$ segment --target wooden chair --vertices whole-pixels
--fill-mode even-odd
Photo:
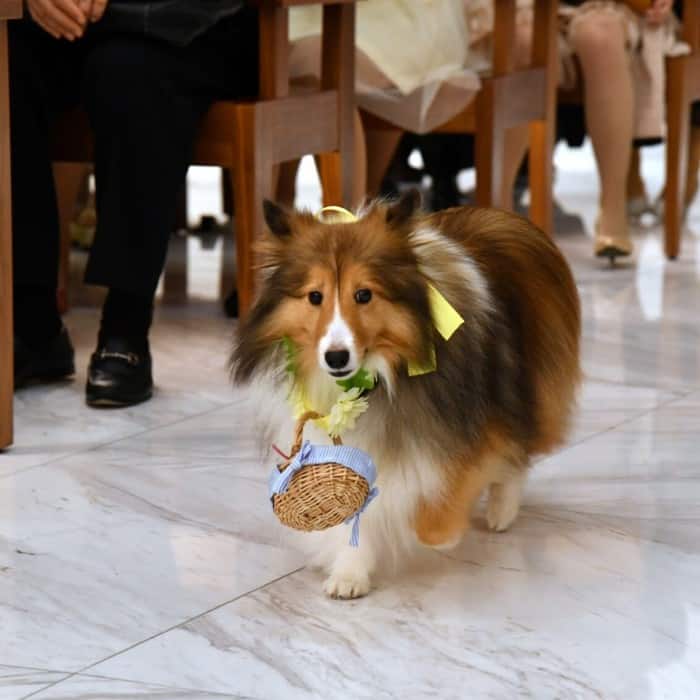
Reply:
[[[353,177],[354,34],[355,0],[256,0],[260,10],[260,93],[257,99],[244,102],[218,102],[213,106],[205,120],[196,145],[194,163],[224,167],[231,173],[235,202],[239,304],[242,314],[250,307],[254,290],[252,242],[263,229],[262,199],[273,194],[274,169],[277,164],[311,153],[320,154],[326,187],[324,197],[327,202],[351,204]],[[22,0],[0,0],[0,449],[11,445],[13,433],[12,294],[9,143],[9,98],[6,19],[21,17]],[[320,91],[298,95],[290,95],[288,69],[288,7],[303,4],[323,4],[323,72]],[[92,140],[83,114],[74,113],[65,117],[57,129],[53,155],[57,162],[91,162]]]
[[[667,126],[665,202],[664,200],[665,251],[668,259],[676,259],[680,252],[681,236],[685,205],[685,191],[688,157],[688,142],[690,126],[690,106],[693,101],[700,100],[700,4],[695,0],[684,2],[682,38],[691,48],[691,54],[684,56],[667,58]]]
[[[7,20],[19,18],[22,13],[22,0],[0,0],[0,450],[10,445],[13,439],[13,353],[12,250],[10,160],[8,47]]]
[[[253,241],[263,228],[262,202],[265,197],[273,197],[276,166],[307,154],[320,154],[324,176],[324,201],[351,205],[353,177],[354,46],[355,0],[256,0],[260,14],[260,90],[257,98],[249,101],[223,101],[214,103],[205,118],[195,146],[193,164],[219,166],[229,173],[234,197],[237,261],[237,284],[240,314],[245,314],[252,302],[254,290]],[[289,71],[288,12],[292,5],[323,4],[322,75],[320,90],[295,94],[290,90]],[[54,142],[54,160],[60,162],[89,162],[92,157],[92,138],[85,117],[80,113],[72,113],[63,117],[57,127]]]
[[[494,0],[494,23],[492,69],[488,75],[482,76],[482,87],[475,99],[464,111],[434,131],[445,133],[470,133],[475,134],[476,202],[480,205],[512,209],[512,193],[504,192],[504,148],[506,132],[513,127],[529,124],[530,186],[531,193],[530,218],[541,228],[551,233],[552,209],[552,157],[555,128],[557,45],[557,0],[538,0],[535,4],[531,64],[523,69],[515,69],[516,0]],[[362,114],[366,130],[398,130],[395,126],[372,115]]]

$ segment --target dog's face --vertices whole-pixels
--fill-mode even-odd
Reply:
[[[376,206],[354,223],[323,223],[306,213],[289,213],[267,201],[265,205],[265,215],[270,234],[261,245],[262,288],[257,302],[241,331],[242,338],[236,360],[238,367],[253,367],[255,360],[249,353],[261,353],[284,338],[289,338],[295,345],[297,371],[307,378],[323,373],[334,380],[349,378],[362,367],[381,375],[390,383],[394,373],[409,360],[424,359],[429,342],[425,337],[430,320],[425,281],[420,273],[410,241],[411,220],[418,202],[416,194],[410,193],[391,206]]]

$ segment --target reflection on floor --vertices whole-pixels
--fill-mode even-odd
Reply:
[[[66,319],[79,350],[77,381],[18,393],[16,447],[0,457],[0,694],[1,700],[108,698],[375,698],[654,698],[700,698],[700,239],[687,232],[680,261],[664,262],[657,229],[639,230],[637,264],[612,270],[591,259],[591,242],[580,223],[560,220],[558,240],[574,267],[585,311],[584,361],[587,378],[576,427],[568,446],[537,465],[527,489],[523,514],[511,532],[497,536],[477,527],[461,547],[449,555],[431,554],[428,566],[379,585],[369,598],[345,604],[323,598],[318,575],[304,568],[301,556],[284,546],[265,498],[266,469],[257,463],[247,407],[228,384],[225,363],[233,328],[213,302],[193,302],[185,309],[161,309],[153,340],[158,391],[153,402],[126,411],[94,412],[82,400],[84,373],[97,322],[95,310],[73,310]],[[597,196],[589,153],[559,152],[557,196],[568,211],[582,212],[584,229],[590,231]],[[647,166],[657,188],[660,174],[658,153]],[[689,229],[700,229],[700,210],[689,218]]]

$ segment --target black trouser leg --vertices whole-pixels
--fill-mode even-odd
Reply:
[[[174,225],[176,197],[184,182],[198,123],[209,101],[184,90],[177,52],[167,46],[132,38],[112,38],[90,48],[85,67],[85,102],[95,134],[95,158],[97,230],[86,273],[86,281],[150,298],[154,294],[166,255],[168,240]]]
[[[97,229],[85,281],[152,298],[164,264],[168,241],[175,222],[177,196],[184,184],[197,128],[204,113],[215,98],[254,94],[257,86],[257,13],[251,10],[245,10],[220,23],[187,47],[176,47],[141,37],[102,37],[89,47],[84,74],[84,99],[95,134],[96,149]]]
[[[28,21],[10,22],[10,79],[13,239],[14,303],[15,332],[29,345],[40,344],[55,335],[60,326],[56,297],[59,250],[59,223],[49,144],[51,121],[56,111],[77,100],[79,81],[79,50],[67,43],[55,40]]]
[[[14,277],[16,284],[32,283],[56,286],[59,242],[59,223],[51,163],[49,140],[51,121],[56,111],[70,102],[72,97],[76,98],[80,77],[73,69],[78,57],[74,46],[55,40],[27,21],[9,23],[10,88]]]

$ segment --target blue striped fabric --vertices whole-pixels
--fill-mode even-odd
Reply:
[[[272,502],[274,496],[286,492],[292,476],[305,466],[332,462],[344,465],[365,478],[370,486],[370,490],[364,503],[356,512],[348,518],[345,522],[353,525],[350,541],[351,546],[359,546],[359,518],[361,514],[378,493],[378,489],[372,487],[377,475],[377,470],[370,456],[362,450],[344,445],[315,445],[306,441],[291,463],[281,474],[276,466],[273,470],[269,482],[269,495]]]

